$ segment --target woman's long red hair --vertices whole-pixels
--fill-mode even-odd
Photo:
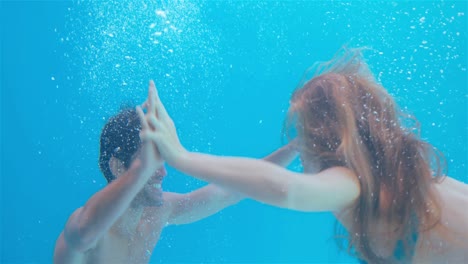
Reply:
[[[358,257],[372,263],[392,263],[395,258],[381,256],[374,251],[370,244],[371,238],[377,238],[385,234],[374,232],[372,226],[378,222],[388,224],[388,229],[397,234],[397,240],[402,241],[407,256],[411,255],[410,249],[414,243],[410,234],[430,229],[440,222],[440,206],[431,185],[435,180],[441,178],[444,158],[430,145],[419,138],[419,125],[414,117],[402,113],[397,107],[392,98],[381,85],[377,83],[363,59],[360,49],[350,50],[343,49],[332,61],[320,64],[314,78],[302,85],[293,95],[286,126],[294,126],[301,140],[301,155],[303,159],[314,159],[322,170],[335,166],[344,166],[354,171],[359,180],[361,192],[352,209],[352,225],[347,232],[348,250],[356,253]]]

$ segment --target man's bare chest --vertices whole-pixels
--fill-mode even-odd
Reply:
[[[155,247],[159,239],[162,230],[166,224],[167,216],[162,213],[158,215],[158,217],[150,212],[143,214],[143,215],[136,229],[131,231],[123,229],[114,228],[102,238],[94,248],[87,253],[86,263],[148,263]]]

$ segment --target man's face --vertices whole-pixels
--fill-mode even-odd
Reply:
[[[159,206],[163,205],[163,197],[162,182],[167,173],[166,168],[165,170],[164,164],[160,169],[156,170],[143,187],[140,191],[135,198],[133,202],[133,206]],[[141,159],[141,146],[134,154],[132,157],[132,163],[136,159]]]
[[[162,182],[164,177],[166,176],[167,172],[164,166],[163,166],[155,172],[147,182],[143,188],[139,195],[142,195],[145,199],[147,201],[141,201],[145,203],[145,205],[152,206],[159,206],[163,204],[163,197]]]

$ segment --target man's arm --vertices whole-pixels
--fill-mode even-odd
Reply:
[[[215,184],[209,184],[206,186],[187,194],[165,193],[167,202],[171,203],[172,212],[168,220],[169,224],[185,224],[197,221],[212,215],[229,206],[237,203],[245,197],[243,194],[221,187]],[[263,159],[284,167],[288,166],[297,156],[297,152],[291,143],[280,148]]]
[[[186,224],[198,221],[212,215],[229,206],[237,203],[245,197],[242,194],[231,191],[213,184],[209,184],[206,186],[186,194],[172,193],[168,192],[164,194],[166,202],[170,203],[171,207],[171,213],[168,220],[168,224],[178,225],[182,224]]]
[[[278,149],[264,158],[263,157],[264,160],[280,166],[283,167],[287,167],[298,155],[298,153],[295,140],[294,140],[289,143]]]
[[[95,194],[88,200],[84,206],[78,209],[71,215],[58,239],[54,254],[54,263],[66,263],[68,258],[65,256],[84,252],[93,247],[96,243],[111,227],[127,209],[135,197],[142,188],[157,169],[162,166],[162,161],[159,156],[153,143],[145,140],[142,144],[140,157],[134,160],[127,171],[103,189]],[[137,108],[142,128],[142,134],[151,130],[140,107]],[[150,83],[149,96],[152,99],[155,91],[154,84]],[[154,106],[150,103],[148,111],[154,114]]]
[[[83,207],[79,208],[71,215],[57,241],[54,254],[54,263],[68,263],[79,254],[82,253],[95,246],[97,242],[111,227],[115,222],[126,210],[136,195],[141,189],[152,174],[151,171],[142,170],[141,161],[135,160],[126,174],[121,176],[90,198]]]
[[[90,198],[85,205],[74,212],[67,222],[64,231],[64,238],[71,247],[78,251],[85,251],[92,247],[110,228],[115,222],[125,211],[133,200],[136,195],[142,188],[147,181],[152,172],[148,171],[141,171],[140,165],[136,164],[141,162],[136,160],[128,172],[120,177]]]

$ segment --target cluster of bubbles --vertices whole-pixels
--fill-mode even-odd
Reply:
[[[378,58],[372,58],[376,63],[371,63],[380,81],[384,81],[391,87],[399,87],[402,91],[397,90],[393,92],[412,95],[416,93],[426,96],[434,96],[440,88],[447,92],[446,87],[440,87],[441,80],[445,78],[448,71],[458,75],[465,74],[467,65],[463,58],[466,58],[466,23],[467,19],[465,15],[466,7],[461,3],[440,1],[418,2],[391,2],[370,1],[358,4],[342,2],[337,4],[340,6],[329,12],[329,18],[324,22],[324,26],[331,28],[345,27],[349,30],[334,31],[336,35],[344,35],[354,43],[364,46],[369,46],[375,49]]]
[[[237,49],[239,55],[254,58],[253,62],[261,66],[264,74],[268,77],[286,73],[300,76],[300,72],[318,60],[328,60],[343,45],[354,47],[368,46],[375,51],[371,56],[371,65],[379,80],[384,82],[398,95],[418,93],[425,96],[432,96],[440,90],[441,80],[445,79],[449,72],[458,75],[466,74],[467,67],[466,58],[466,3],[449,1],[412,1],[408,2],[392,1],[225,1],[212,5],[218,5],[227,18],[233,21],[229,30],[231,38],[243,38],[250,43],[250,49]],[[247,30],[254,34],[246,34]]]
[[[201,13],[202,4],[196,1],[77,1],[69,10],[69,17],[65,33],[61,33],[59,40],[70,48],[64,55],[72,66],[73,73],[66,78],[75,82],[77,94],[73,104],[69,106],[70,112],[74,113],[77,124],[84,132],[91,128],[89,139],[94,142],[105,120],[123,107],[139,104],[146,98],[149,79],[153,79],[168,110],[177,122],[183,124],[188,129],[183,129],[181,137],[196,138],[209,147],[209,138],[213,136],[209,130],[203,127],[203,138],[199,130],[198,123],[194,121],[210,115],[210,103],[218,93],[222,75],[220,71],[221,58],[217,54],[218,39],[216,35],[212,34]],[[184,135],[184,131],[190,131],[189,135]],[[190,118],[186,113],[191,112]]]
[[[162,91],[163,96],[168,97],[180,106],[189,107],[188,96],[192,91],[191,82],[203,76],[206,82],[197,84],[204,93],[212,94],[215,89],[212,81],[217,69],[214,65],[220,64],[216,55],[218,39],[212,35],[200,16],[199,6],[196,2],[176,1],[83,1],[77,3],[71,8],[67,35],[61,40],[71,42],[74,56],[70,59],[80,71],[79,76],[81,83],[79,90],[84,94],[93,97],[98,104],[103,105],[103,109],[110,109],[107,114],[114,113],[120,101],[139,102],[146,94],[148,80],[153,79]]]
[[[460,74],[466,74],[466,64],[463,60],[466,55],[463,47],[466,43],[466,26],[462,26],[466,21],[463,5],[449,2],[386,2],[374,1],[346,2],[342,1],[282,2],[261,1],[249,2],[230,1],[210,3],[195,1],[84,1],[78,3],[71,11],[68,35],[61,41],[71,41],[78,52],[74,59],[80,66],[82,84],[80,88],[93,93],[100,102],[109,97],[123,99],[141,98],[148,79],[154,78],[160,86],[171,92],[164,93],[176,102],[182,101],[182,107],[189,107],[190,81],[203,79],[202,87],[197,87],[197,92],[212,94],[223,75],[223,54],[219,54],[219,44],[225,44],[228,38],[243,37],[241,30],[247,27],[255,31],[256,41],[248,40],[253,44],[251,49],[238,49],[239,53],[255,56],[257,63],[268,66],[265,71],[279,63],[286,65],[301,58],[305,66],[310,65],[316,60],[330,58],[330,51],[323,55],[316,55],[324,52],[314,49],[314,45],[327,40],[331,36],[337,41],[336,48],[347,43],[351,46],[369,46],[376,50],[378,57],[372,65],[379,79],[397,83],[411,84],[402,88],[404,92],[415,87],[421,93],[435,93],[439,84],[439,80],[445,78],[448,69],[458,69]],[[233,21],[232,28],[220,34],[233,33],[229,36],[214,34],[204,15],[206,6],[215,6]],[[291,67],[285,67],[281,70],[288,71]]]

